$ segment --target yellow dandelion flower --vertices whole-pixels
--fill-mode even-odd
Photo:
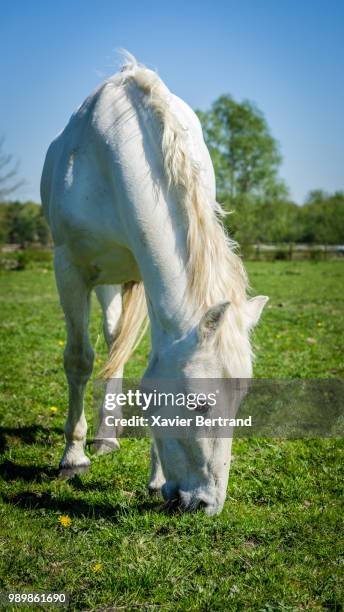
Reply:
[[[64,347],[65,342],[63,340],[59,340],[58,343],[58,345],[62,347],[63,345]]]
[[[59,523],[64,527],[68,527],[70,526],[72,522],[71,518],[67,515],[60,515],[58,519]]]
[[[59,409],[55,406],[52,406],[51,405],[50,410],[52,413],[56,413],[58,410]]]
[[[94,572],[100,572],[102,570],[103,566],[103,564],[101,563],[97,563],[92,567],[94,568],[92,568]]]

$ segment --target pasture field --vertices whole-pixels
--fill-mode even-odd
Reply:
[[[58,480],[57,465],[62,452],[66,397],[66,386],[62,365],[62,353],[65,337],[63,317],[58,304],[51,265],[37,262],[31,270],[0,272],[1,302],[1,403],[0,524],[1,590],[69,592],[71,610],[200,610],[204,611],[257,610],[262,612],[304,610],[342,610],[343,596],[342,484],[343,443],[340,439],[288,440],[261,439],[235,440],[227,500],[222,515],[208,519],[203,513],[169,515],[161,511],[161,501],[146,494],[149,457],[149,440],[123,440],[121,452],[95,459],[88,473],[68,481]],[[271,296],[254,338],[257,353],[255,377],[343,377],[342,343],[344,330],[343,301],[344,261],[325,262],[250,262],[247,267],[254,292]],[[90,334],[96,347],[96,372],[104,361],[106,352],[101,334],[100,308],[94,305]],[[143,371],[149,344],[146,338],[127,368],[127,376],[136,377]],[[92,383],[87,392],[87,412],[91,415]]]

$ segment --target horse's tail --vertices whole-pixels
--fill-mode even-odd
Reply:
[[[120,372],[141,340],[147,328],[148,323],[146,302],[143,282],[131,282],[125,284],[122,299],[122,312],[118,327],[117,333],[112,345],[109,358],[107,363],[102,371],[102,376],[107,379],[110,378]]]

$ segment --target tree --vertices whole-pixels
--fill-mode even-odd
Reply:
[[[294,203],[286,200],[257,200],[251,201],[243,201],[235,208],[233,214],[227,216],[226,221],[231,235],[241,244],[253,244],[257,242],[270,242],[274,243],[285,242],[298,242],[302,231],[302,227],[299,220],[301,208]]]
[[[249,101],[238,103],[229,95],[223,95],[214,102],[209,112],[197,112],[202,124],[205,140],[209,149],[214,165],[217,181],[218,196],[221,201],[229,200],[230,205],[236,204],[240,201],[257,197],[270,199],[287,196],[287,188],[283,182],[278,176],[278,171],[282,160],[277,142],[271,135],[266,121],[263,115],[255,105]]]
[[[17,178],[19,164],[18,162],[14,162],[12,154],[7,154],[3,152],[4,137],[0,137],[0,201],[6,198],[20,187],[24,184],[23,180]]]
[[[9,224],[8,241],[10,243],[15,243],[20,244],[23,248],[27,243],[35,242],[35,232],[36,228],[35,223],[35,205],[31,204],[23,204],[19,202],[14,202],[9,208],[9,214],[10,220]]]
[[[4,203],[0,206],[0,242],[7,243],[18,244],[23,248],[29,244],[38,243],[45,246],[51,242],[49,229],[43,213],[42,206],[31,202],[22,203],[17,201]]]
[[[49,244],[50,240],[50,231],[46,220],[44,215],[42,206],[40,206],[39,211],[36,218],[36,231],[38,240],[40,244],[45,246]]]
[[[339,191],[329,194],[321,190],[315,190],[310,192],[301,210],[302,216],[302,239],[304,242],[326,244],[344,244],[344,192]]]

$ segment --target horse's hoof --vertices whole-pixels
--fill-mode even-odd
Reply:
[[[64,480],[72,479],[74,476],[79,475],[86,473],[89,470],[90,464],[91,463],[79,466],[65,467],[64,467],[60,465],[60,468],[58,476],[59,479]]]
[[[93,445],[93,447],[95,455],[99,456],[107,454],[120,449],[120,445],[117,439],[101,439],[97,440],[94,440]]]

